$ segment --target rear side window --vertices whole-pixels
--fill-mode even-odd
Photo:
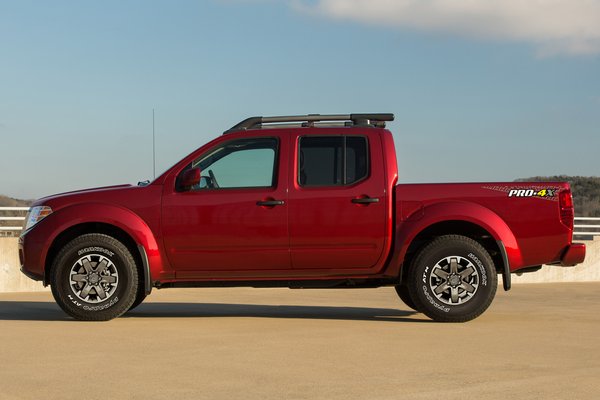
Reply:
[[[305,187],[316,186],[340,186],[353,184],[367,177],[369,172],[368,147],[367,138],[358,136],[339,136],[317,137],[300,137],[299,154],[299,173],[298,180],[300,185]]]

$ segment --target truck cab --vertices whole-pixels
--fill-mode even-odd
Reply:
[[[385,151],[385,142],[391,140],[390,132],[382,129],[346,127],[325,129],[314,127],[300,129],[278,128],[254,130],[235,130],[224,135],[185,159],[163,178],[162,236],[169,263],[175,271],[176,278],[191,279],[210,277],[216,273],[231,279],[264,273],[266,277],[301,276],[305,278],[327,277],[334,270],[350,274],[372,274],[382,269],[390,246],[393,220],[391,212],[393,189],[397,176],[395,155]]]

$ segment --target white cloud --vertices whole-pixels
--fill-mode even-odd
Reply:
[[[293,7],[299,10],[337,19],[353,20],[374,25],[383,25],[427,31],[454,34],[471,38],[519,41],[533,44],[541,55],[567,54],[572,55],[600,54],[600,0],[318,0],[314,1],[292,0]]]

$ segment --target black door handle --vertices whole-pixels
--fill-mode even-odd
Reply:
[[[379,202],[379,198],[375,198],[366,197],[362,198],[354,198],[350,201],[353,203],[358,204],[366,204],[377,203]]]
[[[257,201],[256,205],[257,204],[259,206],[272,207],[280,205],[284,205],[286,203],[282,200],[266,200],[262,201]]]

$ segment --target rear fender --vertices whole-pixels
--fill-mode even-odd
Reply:
[[[463,221],[477,225],[489,233],[496,242],[500,241],[504,246],[511,271],[517,269],[523,265],[522,255],[516,239],[511,230],[501,217],[491,210],[475,203],[460,201],[448,201],[429,205],[416,211],[398,224],[395,241],[396,254],[392,260],[387,275],[399,276],[400,270],[406,256],[408,248],[416,237],[427,228],[437,223],[449,221]]]

